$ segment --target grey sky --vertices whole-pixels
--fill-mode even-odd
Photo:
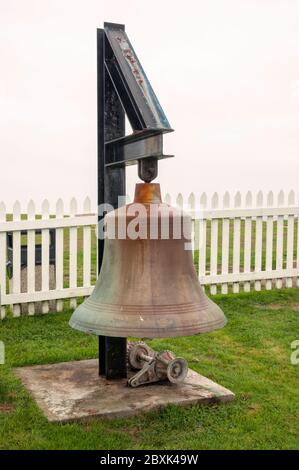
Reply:
[[[0,87],[0,198],[10,205],[17,197],[25,205],[31,197],[39,203],[46,196],[52,203],[59,197],[69,200],[73,195],[80,200],[88,194],[95,203],[96,187],[96,27],[101,27],[104,21],[125,23],[128,34],[175,132],[165,137],[165,153],[173,153],[177,158],[160,163],[160,181],[163,193],[190,192],[259,189],[298,189],[299,169],[299,2],[290,0],[270,0],[152,1],[52,0],[0,0],[0,40],[1,62]],[[132,190],[133,184],[137,179],[136,166],[128,170],[128,191]]]

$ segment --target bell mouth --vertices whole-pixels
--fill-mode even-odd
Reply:
[[[226,325],[227,321],[222,311],[218,306],[205,296],[201,298],[199,302],[195,303],[176,304],[170,305],[121,305],[104,303],[95,298],[93,300],[93,293],[90,298],[84,301],[74,312],[69,322],[70,327],[91,335],[118,337],[155,338],[163,338],[187,336],[191,336],[203,333],[208,333],[222,328]],[[98,291],[94,291],[96,295]]]
[[[160,204],[162,203],[161,194],[160,184],[156,183],[137,183],[135,187],[135,190],[134,203],[149,204],[153,203]]]

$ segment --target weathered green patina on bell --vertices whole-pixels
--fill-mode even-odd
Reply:
[[[169,337],[191,335],[212,331],[223,327],[226,323],[226,319],[220,308],[207,297],[199,283],[193,262],[192,251],[186,248],[191,241],[191,220],[188,214],[162,203],[159,184],[149,183],[136,184],[134,202],[109,213],[105,218],[107,236],[105,243],[103,263],[97,283],[91,296],[78,307],[70,319],[70,325],[75,329],[96,335],[114,337],[126,337],[130,336],[142,338]],[[138,234],[132,240],[128,231],[138,224]],[[120,226],[125,228],[120,238],[118,229]],[[179,226],[184,228],[178,238],[177,233]],[[168,226],[168,239],[163,231]],[[136,212],[140,213],[136,224]],[[143,213],[137,210],[144,207]]]

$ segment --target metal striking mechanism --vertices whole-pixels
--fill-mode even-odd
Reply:
[[[137,343],[128,343],[128,364],[131,369],[139,371],[128,380],[128,385],[132,387],[136,387],[144,384],[167,380],[175,384],[183,382],[187,375],[188,371],[188,364],[186,360],[182,358],[176,358],[174,354],[170,351],[156,352],[143,342]]]
[[[158,161],[171,156],[163,154],[163,134],[173,131],[149,82],[125,31],[124,25],[105,23],[103,29],[97,29],[98,73],[98,205],[108,204],[115,209],[106,214],[104,220],[108,237],[98,240],[98,262],[99,278],[91,296],[75,310],[69,324],[78,330],[99,336],[99,373],[110,379],[127,377],[127,337],[147,338],[191,335],[215,330],[224,326],[227,320],[220,308],[207,297],[199,284],[193,263],[192,252],[185,247],[191,244],[191,217],[177,209],[162,203],[159,184],[151,183],[158,175]],[[184,378],[188,368],[186,361],[174,357],[171,352],[155,353],[146,346],[139,345],[129,351],[129,363],[140,371],[129,380],[131,386],[166,379],[176,383]],[[126,196],[125,167],[133,164],[138,164],[138,174],[143,183],[136,185],[134,203],[144,206],[144,210],[139,220],[139,226],[151,234],[151,215],[153,210],[157,216],[154,226],[155,236],[138,234],[132,238],[127,233],[136,216],[133,205],[119,207],[119,196]],[[125,113],[133,131],[131,135],[125,135]],[[186,229],[177,237],[176,229],[182,225]],[[122,225],[125,230],[125,236],[119,236],[118,228]],[[163,230],[168,222],[169,236],[165,238]],[[108,236],[114,228],[117,236]],[[105,215],[99,215],[100,223]]]

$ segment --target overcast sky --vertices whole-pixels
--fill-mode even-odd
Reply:
[[[158,97],[175,132],[165,138],[165,153],[175,154],[175,159],[165,161],[159,165],[162,193],[217,191],[294,189],[298,192],[299,164],[299,0],[155,0],[145,1],[125,0],[0,0],[0,199],[10,204],[17,198],[25,205],[31,197],[39,203],[46,196],[52,203],[59,197],[69,200],[73,195],[80,200],[88,194],[96,204],[96,30],[105,21],[125,23],[127,32]],[[128,189],[130,193],[137,178],[136,166],[128,171]]]

